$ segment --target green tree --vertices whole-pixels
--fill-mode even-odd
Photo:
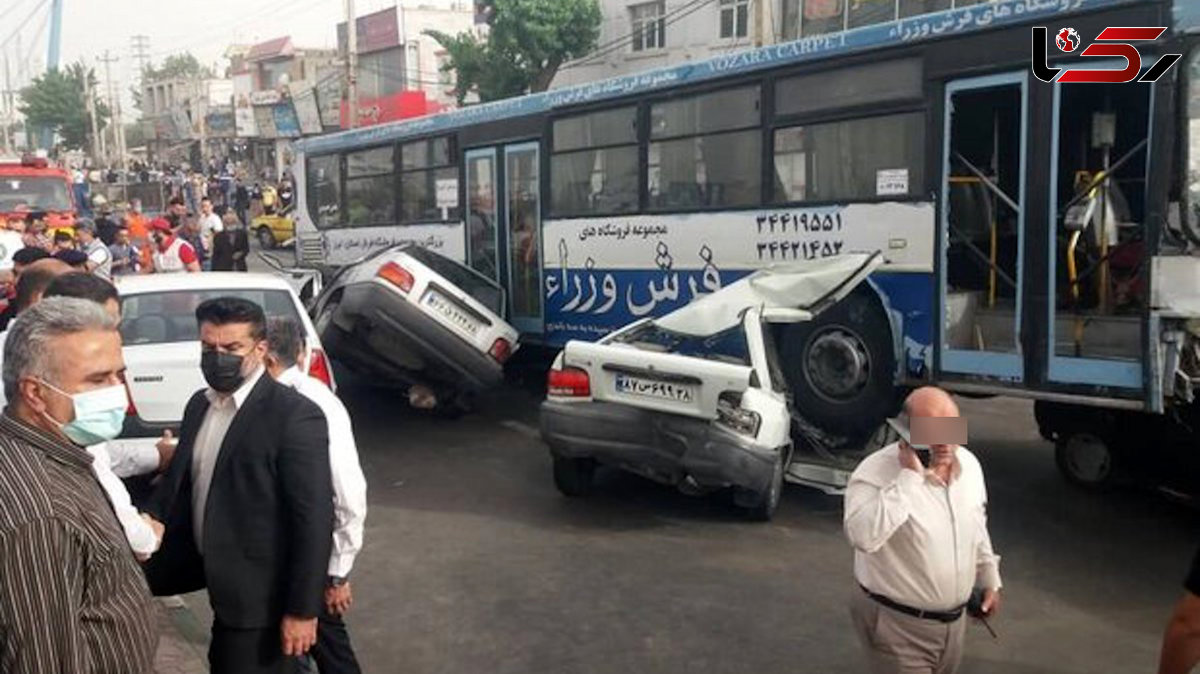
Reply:
[[[584,56],[594,49],[598,40],[601,15],[597,0],[485,0],[480,3],[488,14],[489,32],[483,40],[470,33],[451,35],[437,31],[425,31],[447,51],[449,57],[444,69],[455,73],[457,80],[456,94],[460,105],[469,92],[476,91],[483,102],[547,90],[564,62]]]
[[[20,92],[21,103],[19,109],[32,129],[48,127],[61,137],[63,145],[68,149],[82,149],[88,146],[91,131],[86,102],[86,93],[90,85],[95,106],[98,130],[103,131],[110,115],[109,110],[98,98],[98,81],[94,71],[80,61],[63,70],[52,69],[38,77]]]
[[[188,51],[180,54],[174,54],[167,57],[159,67],[151,65],[147,67],[143,75],[145,81],[160,81],[174,79],[213,78],[213,74],[211,68],[202,65],[198,59]]]

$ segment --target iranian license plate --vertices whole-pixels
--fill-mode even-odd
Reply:
[[[423,301],[425,305],[441,316],[447,319],[454,325],[473,337],[478,334],[482,326],[480,322],[461,309],[454,303],[438,292],[431,290],[426,293]]]
[[[694,398],[694,389],[688,385],[675,383],[623,374],[616,374],[615,384],[617,392],[637,396],[686,403],[691,403]]]

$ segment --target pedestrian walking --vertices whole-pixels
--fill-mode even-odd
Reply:
[[[134,274],[138,272],[140,266],[141,254],[139,250],[131,241],[130,233],[127,228],[120,228],[116,233],[114,243],[108,247],[112,258],[112,272],[114,276],[121,276]]]
[[[160,273],[196,272],[201,271],[199,259],[193,247],[173,232],[169,222],[161,218],[155,218],[150,225],[155,248],[152,254],[153,272]]]
[[[320,408],[328,425],[335,522],[322,612],[319,618],[317,638],[312,654],[321,674],[358,674],[361,670],[354,653],[343,617],[352,605],[353,595],[349,577],[356,557],[362,546],[363,530],[367,510],[366,483],[360,464],[350,416],[340,399],[322,382],[306,374],[300,367],[305,361],[306,347],[303,331],[295,321],[284,318],[271,318],[268,324],[268,353],[266,359],[267,372],[277,381],[296,390]]]
[[[247,271],[247,258],[249,251],[248,234],[233,212],[227,212],[222,219],[223,229],[215,234],[213,244],[212,271]]]
[[[854,577],[859,586],[851,606],[851,615],[874,672],[878,674],[954,674],[962,659],[966,608],[975,588],[982,590],[981,612],[989,617],[998,609],[1001,581],[986,522],[986,490],[982,469],[976,457],[961,444],[965,442],[965,424],[953,399],[941,389],[926,387],[913,392],[904,403],[904,424],[911,426],[911,435],[868,456],[853,473],[845,494],[844,527],[854,550]]]
[[[267,350],[265,318],[261,307],[242,298],[224,297],[203,301],[196,310],[202,348],[201,369],[209,388],[196,392],[185,407],[177,452],[147,511],[168,527],[163,549],[146,568],[155,585],[162,578],[164,591],[176,590],[185,578],[205,581],[214,615],[209,653],[211,671],[227,674],[289,671],[315,642],[333,534],[333,504],[327,426],[320,409],[297,392],[266,377],[263,365]],[[178,553],[167,549],[176,542],[187,547]],[[186,534],[172,538],[172,529]]]
[[[10,401],[0,419],[0,550],[0,668],[7,674],[42,674],[48,672],[106,672],[134,674],[151,671],[157,641],[157,611],[135,558],[130,554],[120,526],[92,470],[92,458],[81,446],[84,435],[114,437],[120,430],[126,405],[121,344],[116,320],[91,301],[60,297],[48,299],[25,311],[13,327],[4,348],[3,385]]]
[[[196,224],[196,228],[199,234],[199,242],[202,254],[202,260],[211,260],[215,235],[223,230],[224,226],[220,216],[215,213],[212,200],[207,196],[200,200],[200,214]]]
[[[234,209],[239,219],[242,223],[248,223],[248,216],[250,205],[250,194],[246,187],[240,178],[236,179],[233,196]]]
[[[82,219],[76,226],[79,249],[87,258],[85,263],[87,271],[95,274],[107,280],[112,280],[112,254],[106,244],[98,238],[96,225],[89,221]]]

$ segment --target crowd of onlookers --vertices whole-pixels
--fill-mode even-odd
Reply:
[[[143,183],[160,183],[165,197],[182,199],[189,212],[199,212],[201,199],[207,197],[219,213],[232,209],[243,223],[249,224],[254,217],[285,210],[292,205],[294,197],[294,183],[286,171],[279,181],[272,180],[266,171],[255,180],[246,168],[227,160],[222,163],[211,161],[206,168],[196,169],[187,166],[163,165],[153,169],[149,164],[136,162],[127,172],[119,172],[114,168],[95,170],[73,169],[73,179],[76,203],[81,205],[81,211],[88,214],[95,194],[100,192],[97,186],[102,183],[123,183],[127,185]]]

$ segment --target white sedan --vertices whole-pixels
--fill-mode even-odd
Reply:
[[[296,321],[304,330],[310,354],[304,366],[311,375],[334,387],[333,375],[319,338],[292,286],[284,279],[266,274],[213,272],[198,274],[158,274],[118,277],[116,283],[120,296],[122,317],[121,330],[127,382],[131,399],[121,438],[145,438],[152,443],[166,429],[178,429],[187,402],[196,391],[206,386],[200,367],[201,350],[194,309],[203,301],[221,296],[237,296],[262,306],[267,317],[284,317]]]
[[[498,385],[503,379],[503,365],[518,348],[518,331],[504,320],[506,301],[502,287],[464,265],[416,245],[391,247],[344,268],[328,282],[312,309],[318,331],[334,358],[368,377],[410,387],[425,386],[432,390],[444,411],[462,410],[471,394]]]
[[[556,358],[548,375],[548,396],[541,409],[541,433],[552,454],[556,487],[570,497],[589,493],[597,465],[610,465],[696,494],[732,486],[736,503],[755,519],[771,519],[778,504],[792,454],[792,411],[789,391],[773,341],[771,324],[807,322],[845,297],[881,263],[877,255],[850,255],[813,262],[768,267],[663,317],[639,320],[595,342],[570,341]]]

